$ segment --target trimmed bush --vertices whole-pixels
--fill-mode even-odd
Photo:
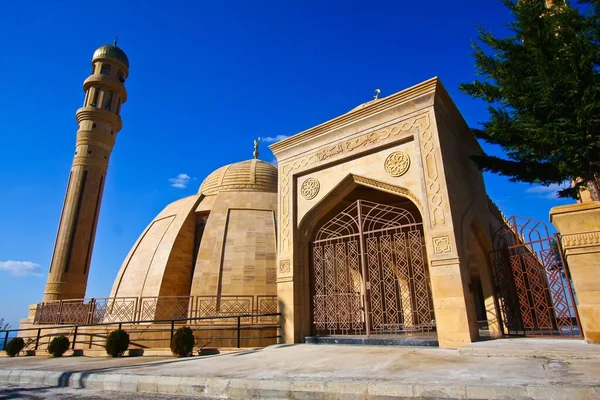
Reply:
[[[195,342],[195,338],[192,330],[188,327],[181,327],[176,330],[171,341],[170,347],[173,354],[179,357],[185,357],[191,355]]]
[[[55,357],[60,357],[69,349],[70,343],[69,339],[65,335],[60,335],[53,338],[48,346],[48,353]]]
[[[118,329],[111,332],[107,338],[105,347],[107,353],[112,357],[118,357],[122,355],[128,349],[130,342],[129,335],[123,329]]]
[[[13,337],[6,345],[5,350],[6,354],[10,357],[14,357],[15,356],[24,349],[25,345],[25,344],[24,340],[20,337]]]

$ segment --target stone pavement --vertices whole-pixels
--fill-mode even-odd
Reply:
[[[541,349],[536,357],[477,357],[461,355],[457,351],[432,348],[410,348],[367,346],[316,345],[276,345],[260,350],[243,351],[238,353],[181,359],[165,358],[128,358],[117,359],[73,357],[55,359],[40,357],[0,358],[0,381],[5,383],[71,387],[113,391],[155,393],[206,398],[321,399],[391,399],[395,398],[496,399],[600,399],[600,359],[591,357],[586,359],[547,358]],[[548,346],[539,341],[521,338],[523,347]],[[582,350],[595,354],[598,347],[580,343]],[[554,347],[560,347],[563,341],[556,341]]]

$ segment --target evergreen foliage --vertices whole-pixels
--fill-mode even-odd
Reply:
[[[188,327],[180,327],[175,332],[171,341],[170,347],[173,354],[179,357],[184,357],[189,356],[192,352],[195,342],[195,338],[192,330]]]
[[[508,158],[485,155],[473,155],[472,158],[481,169],[508,176],[511,181],[547,185],[569,181],[575,182],[575,186],[558,192],[559,197],[577,197],[580,189],[587,188],[594,199],[600,200],[598,186],[600,175],[600,76],[599,72],[600,48],[599,0],[579,0],[577,5],[567,5],[565,0],[556,0],[547,8],[545,0],[502,0],[515,19],[507,25],[512,35],[500,38],[480,28],[478,40],[473,43],[475,61],[478,72],[484,79],[460,85],[462,91],[489,104],[489,120],[482,124],[482,129],[473,129],[474,134],[479,138],[502,147]]]
[[[48,346],[48,353],[55,357],[60,357],[69,349],[70,343],[69,339],[65,335],[60,335],[53,338]]]
[[[24,349],[25,345],[23,338],[19,337],[13,337],[6,345],[5,352],[9,357],[13,357],[15,356]]]
[[[121,329],[118,329],[111,332],[108,337],[105,346],[107,354],[113,357],[119,357],[128,349],[130,342],[129,336],[127,332]]]

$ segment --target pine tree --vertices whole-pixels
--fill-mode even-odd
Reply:
[[[489,155],[475,155],[471,157],[481,169],[510,177],[510,181],[548,185],[568,181],[573,182],[573,187],[558,191],[558,196],[577,198],[581,190],[589,190],[593,200],[600,200],[600,69],[600,27],[598,15],[600,0],[579,0],[577,7],[568,5],[565,1],[529,0],[502,0],[515,19],[507,25],[511,33],[508,37],[496,37],[480,27],[477,41],[473,42],[475,63],[478,72],[484,79],[460,85],[462,91],[489,104],[489,120],[481,124],[481,129],[472,129],[477,138],[502,147],[508,157],[504,158]]]

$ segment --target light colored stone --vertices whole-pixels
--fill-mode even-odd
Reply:
[[[168,394],[177,393],[181,393],[180,386],[179,386],[182,378],[177,376],[160,376],[157,381],[157,392],[162,393],[170,393]]]
[[[148,376],[140,376],[137,385],[137,391],[139,392],[156,393],[158,390],[158,381],[161,376],[146,375]]]
[[[571,277],[578,300],[577,308],[582,329],[586,342],[600,344],[600,275],[597,270],[600,260],[600,202],[596,201],[564,206],[554,207],[550,213],[551,220],[561,234],[563,246]]]
[[[67,190],[61,216],[50,269],[44,293],[44,301],[50,301],[66,299],[79,299],[85,296],[89,269],[104,186],[110,155],[115,143],[117,134],[121,129],[120,106],[128,100],[124,82],[128,75],[128,64],[107,54],[100,55],[97,50],[92,60],[93,74],[84,81],[84,89],[86,93],[84,106],[76,112],[78,128],[75,153],[67,186]],[[114,46],[114,48],[126,58],[122,50]]]
[[[122,376],[122,374],[118,373],[110,373],[105,375],[103,382],[102,380],[103,386],[103,390],[118,391],[120,388],[120,383]]]

